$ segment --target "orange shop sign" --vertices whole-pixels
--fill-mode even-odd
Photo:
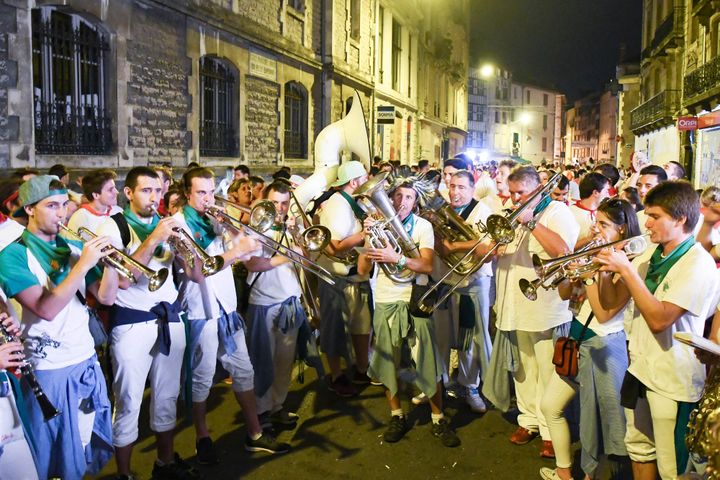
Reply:
[[[718,110],[702,116],[698,117],[698,128],[700,129],[709,128],[717,126],[720,126],[720,110]]]
[[[698,127],[698,121],[697,117],[691,116],[682,116],[677,119],[677,126],[679,131],[683,131],[696,130]]]

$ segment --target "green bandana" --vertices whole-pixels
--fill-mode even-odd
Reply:
[[[350,205],[354,213],[356,218],[362,221],[368,216],[363,211],[359,206],[355,200],[348,194],[342,190],[339,190],[339,192],[343,197]]]
[[[537,216],[538,215],[552,202],[552,197],[551,199],[550,195],[545,195],[541,201],[536,205],[533,211],[533,216]]]
[[[71,251],[66,241],[61,236],[56,236],[55,244],[44,241],[25,229],[21,236],[22,241],[37,259],[45,272],[54,284],[58,285],[65,279],[69,272],[69,261]]]
[[[205,217],[200,215],[194,208],[186,204],[183,208],[183,213],[187,224],[192,232],[193,239],[205,250],[216,237],[213,224],[210,220]]]
[[[695,243],[695,238],[692,234],[686,240],[681,243],[665,258],[662,257],[662,247],[660,246],[653,252],[645,279],[645,284],[651,293],[654,293],[669,271],[674,265]]]
[[[123,213],[129,225],[134,231],[139,238],[143,243],[156,227],[160,219],[158,215],[153,215],[153,220],[149,223],[145,223],[140,220],[128,206],[125,209]]]

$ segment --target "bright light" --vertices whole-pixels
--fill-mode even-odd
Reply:
[[[531,114],[528,112],[521,112],[519,120],[521,124],[526,125],[530,124],[530,123],[532,119]]]
[[[480,71],[480,75],[482,78],[487,79],[493,76],[495,71],[495,67],[491,64],[485,64],[481,67]]]
[[[490,154],[487,149],[483,149],[480,153],[479,158],[480,162],[483,163],[487,163],[490,159]]]

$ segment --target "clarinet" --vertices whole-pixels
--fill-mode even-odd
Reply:
[[[49,400],[44,392],[35,375],[33,367],[30,363],[24,361],[18,368],[23,378],[29,385],[42,411],[43,417],[46,422],[59,415],[60,413]],[[0,344],[16,341],[15,336],[10,334],[5,325],[0,322]],[[0,298],[0,314],[4,313],[8,313],[7,305]]]

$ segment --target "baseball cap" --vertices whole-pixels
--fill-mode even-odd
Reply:
[[[50,196],[61,194],[67,194],[67,188],[55,189],[51,189],[50,184],[54,181],[59,181],[59,178],[53,175],[40,175],[32,178],[23,183],[19,188],[18,195],[20,206],[12,215],[17,218],[27,216],[23,207],[34,204]]]
[[[367,173],[362,163],[358,161],[351,161],[341,164],[338,170],[338,179],[329,186],[334,187],[338,187],[346,184],[353,179],[361,177]]]

